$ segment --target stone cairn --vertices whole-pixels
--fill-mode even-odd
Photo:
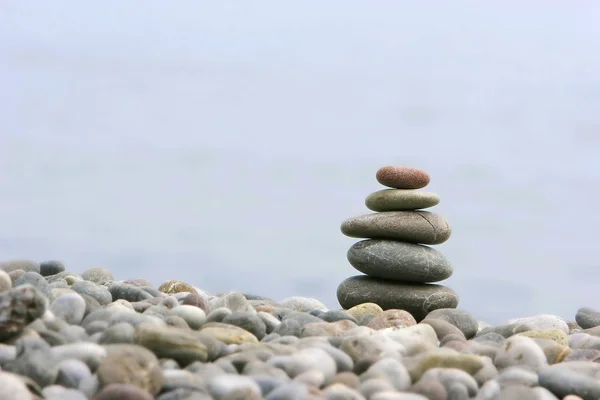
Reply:
[[[342,223],[341,230],[346,236],[366,239],[353,244],[346,255],[350,264],[365,275],[357,275],[344,280],[337,289],[338,301],[345,310],[362,303],[376,303],[384,309],[401,309],[410,312],[418,322],[431,311],[442,308],[457,308],[458,296],[451,288],[432,283],[443,281],[452,275],[453,267],[443,254],[428,245],[442,244],[451,236],[451,227],[442,216],[422,209],[436,206],[440,201],[438,194],[417,190],[428,186],[430,175],[421,169],[403,166],[385,166],[376,172],[377,181],[390,189],[379,190],[366,196],[365,204],[373,213],[350,218]]]

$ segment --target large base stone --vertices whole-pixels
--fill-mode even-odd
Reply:
[[[457,308],[459,300],[458,295],[451,289],[441,285],[398,282],[361,275],[357,275],[344,280],[337,288],[337,298],[343,308],[348,309],[362,303],[375,303],[384,309],[401,309],[410,312],[417,321],[422,321],[430,311],[442,308]]]

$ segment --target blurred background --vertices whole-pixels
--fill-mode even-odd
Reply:
[[[434,3],[381,1],[219,2],[179,1],[30,2],[3,0],[0,11],[0,258],[59,259],[76,273],[95,266],[109,267],[118,279],[144,277],[156,285],[167,279],[182,279],[212,293],[236,290],[282,299],[294,295],[316,297],[335,309],[337,284],[356,272],[346,260],[346,251],[356,240],[342,236],[339,227],[344,219],[367,212],[363,198],[382,187],[375,180],[376,169],[389,163],[423,167],[433,177],[427,189],[438,193],[443,200],[432,210],[446,217],[454,229],[448,242],[436,247],[454,264],[455,274],[444,283],[461,295],[460,307],[491,323],[538,313],[554,313],[571,320],[580,306],[600,307],[600,39],[600,4],[596,2],[488,2]]]

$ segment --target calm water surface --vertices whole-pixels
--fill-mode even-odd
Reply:
[[[433,176],[429,189],[440,194],[442,201],[434,210],[445,216],[454,228],[450,241],[436,247],[454,263],[455,273],[446,283],[461,295],[461,307],[492,323],[536,313],[555,313],[571,319],[581,305],[600,307],[600,111],[600,6],[594,3],[529,5],[461,3],[464,8],[389,2],[216,2],[141,3],[56,1],[47,3],[6,0],[0,5],[0,204],[0,258],[62,259],[72,271],[79,271],[95,266],[109,266],[119,279],[143,277],[156,284],[168,279],[183,279],[211,292],[238,290],[282,299],[293,294],[315,297],[336,308],[336,285],[355,272],[345,259],[346,250],[357,240],[342,236],[338,227],[345,218],[368,212],[363,198],[379,188],[374,172],[385,164],[405,164],[424,168]]]

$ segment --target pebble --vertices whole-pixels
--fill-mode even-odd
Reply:
[[[279,305],[282,307],[289,308],[295,311],[308,312],[314,310],[327,310],[327,307],[320,301],[316,299],[312,298],[297,296],[292,296],[294,297],[289,297],[280,302]]]
[[[80,281],[72,284],[70,287],[72,290],[82,295],[86,295],[91,297],[95,299],[100,305],[106,305],[110,304],[114,300],[109,290],[105,287],[94,283],[89,281]]]
[[[183,293],[196,293],[196,292],[192,285],[180,280],[169,280],[164,282],[158,287],[158,291],[168,294]]]
[[[35,272],[40,273],[40,265],[38,262],[30,260],[10,260],[8,261],[0,261],[0,269],[8,273],[13,272],[11,271],[21,270],[25,272]]]
[[[0,270],[0,293],[7,291],[12,288],[12,281],[8,273],[2,270]]]
[[[495,366],[499,369],[515,366],[527,367],[536,372],[548,365],[544,352],[540,347],[533,339],[523,336],[512,336],[506,340],[504,344],[498,351],[494,360]]]
[[[213,310],[221,307],[229,309],[232,312],[238,311],[242,312],[255,310],[251,307],[246,298],[242,293],[236,292],[231,292],[224,295],[216,299],[215,303],[212,306]]]
[[[366,326],[373,329],[378,330],[388,328],[403,328],[416,325],[416,321],[412,315],[408,312],[404,310],[392,309],[388,309],[375,316]]]
[[[144,390],[137,387],[137,386],[129,384],[112,384],[105,387],[99,392],[94,396],[94,400],[153,400],[154,398],[151,394]]]
[[[431,247],[391,240],[368,239],[355,243],[347,252],[348,261],[357,270],[372,277],[409,282],[427,283],[441,281],[450,277],[453,272],[453,267],[443,254]]]
[[[40,263],[40,274],[45,277],[57,274],[61,272],[65,271],[65,267],[63,263],[59,261],[55,260],[48,260]]]
[[[77,293],[73,292],[64,294],[56,298],[50,305],[50,310],[54,315],[55,317],[63,319],[66,322],[73,325],[78,325],[82,322],[86,309],[86,301]]]
[[[577,323],[581,328],[586,329],[595,327],[600,325],[600,311],[589,307],[583,307],[578,310],[576,314],[575,319]]]
[[[256,313],[248,312],[241,312],[233,312],[223,318],[222,323],[226,324],[233,325],[251,333],[253,335],[260,341],[266,334],[266,325],[260,317]]]
[[[546,314],[542,314],[540,315],[515,319],[508,322],[513,323],[527,325],[533,330],[543,331],[544,330],[552,330],[557,329],[569,334],[569,329],[568,325],[566,321],[560,317],[554,315]]]
[[[51,292],[49,284],[43,276],[36,272],[27,272],[22,275],[15,281],[13,286],[16,287],[26,284],[33,286],[40,290],[46,297],[51,297]]]
[[[134,343],[147,348],[155,353],[159,358],[170,358],[176,361],[182,366],[186,366],[195,361],[205,362],[209,359],[209,355],[207,345],[201,341],[201,337],[197,335],[197,332],[171,327],[159,327],[151,324],[143,323],[135,328],[134,337]]]
[[[459,329],[464,335],[466,339],[470,339],[474,337],[478,331],[478,322],[475,317],[466,311],[460,309],[450,308],[443,308],[434,310],[427,314],[427,318],[441,319],[450,323]]]
[[[0,391],[0,400],[32,400],[33,398],[25,383],[23,381],[19,376],[19,375],[3,371],[0,371],[0,388],[2,388]]]
[[[212,396],[217,400],[226,399],[246,399],[250,400],[262,398],[260,386],[255,381],[248,377],[232,375],[220,375],[210,380],[209,384],[209,389]]]
[[[259,341],[255,335],[244,329],[234,325],[230,325],[226,323],[211,322],[211,323],[204,324],[200,331],[203,333],[213,337],[223,343],[228,344],[255,343]],[[263,322],[257,316],[258,321]]]
[[[431,311],[441,308],[455,308],[458,304],[458,295],[451,289],[441,285],[395,282],[361,275],[346,278],[337,288],[337,299],[345,310],[366,302],[374,302],[378,304],[384,309],[401,309],[410,312],[417,321],[424,319]]]
[[[429,174],[424,170],[412,167],[404,166],[385,166],[376,171],[376,178],[379,183],[390,188],[405,189],[418,189],[423,188],[429,184],[430,180]]]
[[[45,313],[47,306],[48,300],[40,290],[28,284],[25,284],[0,294],[0,342],[3,342],[20,334],[27,325],[39,318]]]
[[[388,211],[368,214],[352,217],[344,221],[341,225],[341,230],[344,235],[356,238],[384,239],[395,240],[411,243],[433,245],[443,243],[449,239],[451,235],[451,227],[446,219],[440,215],[426,211]]]
[[[198,329],[206,322],[207,318],[205,312],[200,308],[195,306],[189,305],[181,305],[171,309],[168,313],[170,315],[175,315],[183,318],[189,327],[193,329]]]
[[[115,280],[113,273],[109,270],[105,268],[101,267],[95,267],[82,272],[81,276],[84,280],[93,282],[101,285]]]
[[[405,189],[384,189],[370,194],[366,197],[365,202],[366,207],[375,212],[396,211],[406,211],[430,208],[440,203],[440,197],[436,193]]]

